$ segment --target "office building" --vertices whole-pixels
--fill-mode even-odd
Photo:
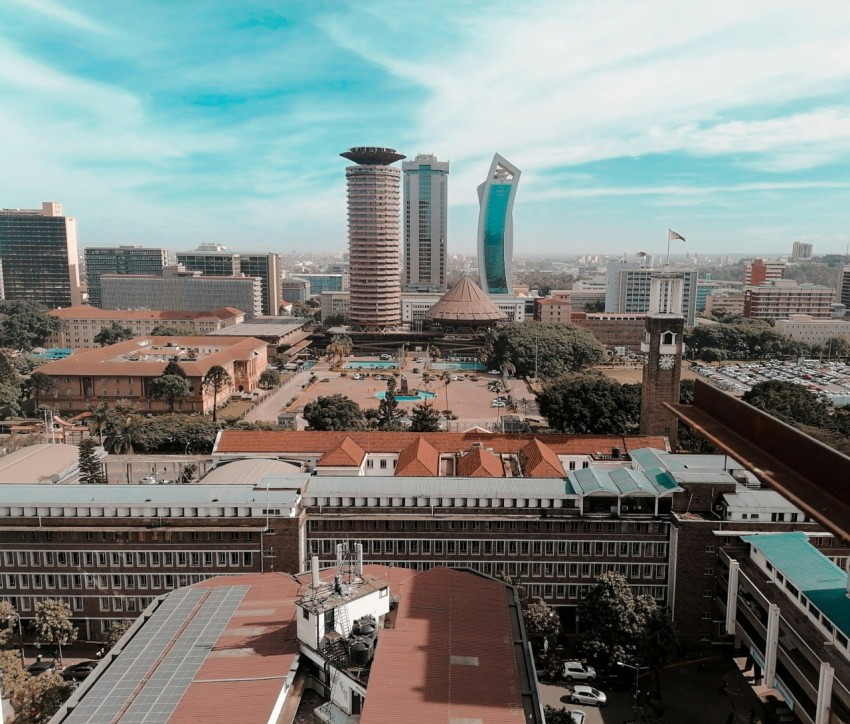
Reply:
[[[288,277],[282,280],[282,298],[285,303],[304,303],[311,295],[311,286],[309,280],[298,277]]]
[[[262,281],[259,277],[235,276],[207,276],[177,267],[167,267],[161,276],[131,275],[101,275],[102,304],[105,309],[166,309],[182,311],[204,311],[225,307],[232,307],[243,311],[247,317],[261,316],[263,307]]]
[[[229,277],[242,275],[261,279],[262,301],[261,314],[268,316],[278,315],[282,300],[281,291],[282,266],[279,254],[272,253],[229,252],[226,247],[216,244],[201,244],[196,250],[177,253],[177,263],[190,271],[198,271],[207,276],[218,276]]]
[[[215,404],[222,405],[234,394],[251,393],[257,389],[260,375],[267,365],[266,342],[250,337],[170,337],[148,336],[92,349],[81,350],[66,358],[43,365],[39,370],[54,379],[56,386],[51,405],[60,411],[83,412],[102,401],[111,404],[118,400],[132,401],[140,412],[166,412],[169,408],[168,400],[151,396],[151,382],[162,375],[167,363],[174,360],[182,367],[191,386],[191,396],[176,402],[175,411],[208,413],[213,410],[214,392],[202,384],[203,377],[211,367],[218,365],[228,372],[231,381],[215,394]]]
[[[640,262],[614,260],[607,263],[607,282],[604,311],[608,313],[645,314],[649,311],[651,283],[654,275],[664,273],[653,269]],[[696,309],[698,274],[695,269],[677,269],[683,278],[681,308],[687,325],[693,325]]]
[[[319,296],[326,291],[349,291],[349,276],[347,272],[343,273],[298,273],[298,278],[310,281],[309,296]]]
[[[323,323],[328,318],[342,315],[348,318],[350,306],[350,291],[325,291],[320,295],[321,311],[321,318]]]
[[[245,320],[245,313],[235,308],[224,308],[200,312],[146,310],[120,310],[102,309],[88,305],[49,311],[51,315],[63,321],[63,327],[50,335],[45,344],[52,348],[83,349],[95,348],[100,346],[94,339],[104,327],[109,327],[114,324],[130,329],[134,337],[149,336],[158,327],[176,327],[188,330],[194,335],[200,336],[239,324]]]
[[[838,301],[845,306],[846,309],[850,309],[850,264],[846,264],[842,266],[839,274],[838,297]]]
[[[704,316],[710,317],[717,312],[724,312],[731,315],[743,316],[744,310],[744,295],[742,289],[730,288],[723,288],[711,291],[706,297],[705,303]]]
[[[771,281],[783,279],[786,267],[786,263],[781,261],[773,261],[761,259],[756,259],[745,264],[743,282],[745,286],[758,285]]]
[[[63,215],[61,203],[56,202],[44,202],[41,209],[0,209],[0,288],[4,299],[12,301],[26,301],[54,308],[78,305],[82,303],[77,244],[76,218]]]
[[[586,330],[591,333],[607,348],[618,354],[627,353],[635,353],[641,351],[641,344],[645,339],[645,315],[635,314],[616,314],[581,312],[577,312],[572,315],[571,323]]]
[[[775,324],[776,331],[792,340],[801,342],[810,346],[817,345],[827,347],[830,339],[844,339],[850,342],[850,319],[833,319],[815,318],[809,315],[795,314],[786,319],[776,319]]]
[[[170,264],[170,252],[163,248],[146,248],[139,246],[121,246],[117,247],[90,247],[85,249],[85,267],[88,292],[88,304],[97,307],[102,307],[102,293],[100,279],[103,274],[162,275],[163,269]]]
[[[788,318],[794,314],[805,314],[815,318],[827,319],[832,317],[836,291],[829,287],[813,284],[799,284],[793,280],[777,280],[756,286],[745,286],[744,291],[744,317],[756,319],[773,319]]]
[[[792,246],[791,261],[797,262],[798,261],[804,261],[812,259],[813,245],[809,243],[794,242]]]
[[[442,293],[446,291],[447,207],[447,186],[450,163],[438,161],[435,155],[419,153],[414,160],[402,162],[403,179],[404,229],[404,268],[403,272],[404,290],[408,292]]]
[[[373,147],[355,147],[340,155],[356,163],[346,168],[350,270],[350,291],[349,316],[352,327],[357,331],[376,332],[397,330],[401,322],[400,262],[399,257],[400,169],[390,165],[406,157],[393,149]]]
[[[498,154],[495,154],[489,170],[486,181],[477,187],[480,207],[477,241],[480,287],[487,294],[511,294],[513,289],[512,283],[513,247],[513,223],[512,210],[521,171]]]

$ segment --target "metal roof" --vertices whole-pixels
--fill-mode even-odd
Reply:
[[[0,485],[35,483],[47,484],[57,482],[77,469],[79,456],[77,446],[66,444],[37,444],[16,450],[0,458]],[[0,499],[4,495],[0,491]]]
[[[744,491],[724,494],[722,497],[730,508],[749,508],[761,510],[774,509],[802,513],[799,508],[790,503],[786,498],[776,491],[765,489],[766,490]]]
[[[292,506],[298,499],[298,490],[257,487],[250,485],[214,485],[192,484],[186,485],[7,485],[0,487],[0,506],[45,506],[50,507],[88,505],[155,505],[196,506],[215,503],[222,505],[250,506],[254,504],[284,506]],[[309,476],[303,475],[302,481]]]
[[[311,478],[303,492],[303,496],[344,497],[480,497],[484,498],[507,497],[532,498],[567,498],[576,494],[565,480],[554,478],[469,478],[447,477],[401,477],[328,476]]]
[[[252,485],[265,488],[267,481],[272,480],[272,487],[298,488],[302,483],[302,479],[293,476],[301,471],[300,466],[275,459],[263,458],[246,458],[220,464],[208,472],[202,479],[203,484],[237,484]]]
[[[606,493],[617,496],[642,493],[657,497],[682,490],[667,471],[659,468],[646,472],[624,468],[608,469],[590,467],[568,472],[568,480],[579,494],[589,495],[596,493]]]

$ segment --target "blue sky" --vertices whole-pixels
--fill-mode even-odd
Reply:
[[[523,170],[514,210],[516,255],[663,252],[668,226],[688,237],[687,251],[708,255],[733,252],[788,253],[793,240],[812,241],[816,253],[843,252],[850,240],[850,6],[847,0],[714,2],[447,1],[410,2],[142,0],[3,0],[0,11],[0,207],[34,207],[44,200],[61,200],[67,214],[76,216],[81,245],[138,243],[184,249],[206,241],[290,253],[346,248],[344,150],[353,145],[391,145],[409,156],[428,151],[451,161],[449,251],[473,253],[477,216],[476,188],[497,151]]]

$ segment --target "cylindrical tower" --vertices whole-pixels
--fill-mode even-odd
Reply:
[[[404,158],[393,149],[373,147],[355,147],[340,155],[358,164],[346,168],[348,210],[350,295],[349,316],[352,327],[361,331],[385,331],[399,328],[401,321],[400,255],[400,169],[389,165]]]

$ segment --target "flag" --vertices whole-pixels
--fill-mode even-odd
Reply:
[[[681,240],[685,243],[685,237],[670,229],[668,229],[668,241],[675,240]]]
[[[640,251],[638,252],[637,252],[636,256],[640,257],[644,257],[648,256],[646,252]]]

